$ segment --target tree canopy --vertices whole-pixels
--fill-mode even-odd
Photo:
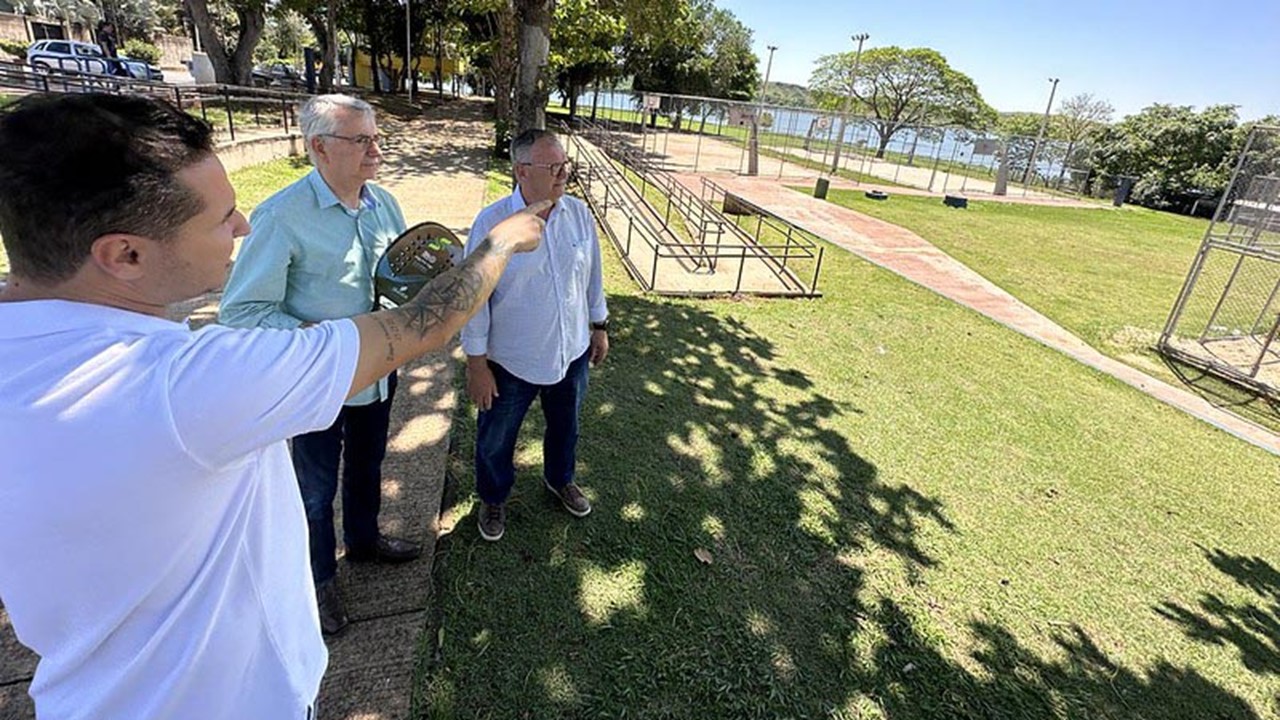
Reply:
[[[1229,180],[1233,161],[1243,140],[1238,124],[1236,107],[1232,105],[1215,105],[1198,112],[1191,107],[1154,104],[1108,128],[1100,136],[1094,158],[1096,171],[1109,175],[1129,175],[1137,178],[1131,197],[1138,204],[1158,209],[1172,209],[1183,203],[1188,194],[1216,194],[1222,192]]]
[[[882,157],[892,137],[903,128],[925,124],[955,124],[978,130],[992,126],[997,114],[982,98],[973,80],[963,73],[953,69],[938,51],[927,48],[906,49],[890,46],[863,51],[855,74],[855,51],[821,56],[811,77],[810,88],[820,106],[830,109],[842,109],[846,96],[853,96],[855,112],[866,116],[879,138],[878,157]]]

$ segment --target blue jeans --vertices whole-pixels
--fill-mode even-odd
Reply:
[[[576,462],[576,448],[579,435],[579,414],[588,386],[588,351],[570,364],[564,379],[554,385],[537,385],[518,378],[491,360],[489,366],[495,377],[498,394],[489,410],[479,412],[475,455],[477,491],[484,503],[500,504],[506,501],[515,481],[514,452],[519,430],[527,412],[535,397],[539,398],[546,423],[546,429],[543,440],[544,476],[549,485],[559,488],[573,482]]]
[[[318,584],[334,578],[336,571],[336,542],[333,505],[339,484],[339,458],[342,463],[343,530],[345,547],[375,549],[379,534],[377,521],[381,502],[381,464],[385,456],[391,406],[397,383],[397,376],[393,372],[389,378],[389,394],[387,400],[361,406],[344,406],[330,428],[294,437],[292,441],[292,458],[308,520],[311,565],[314,581]]]

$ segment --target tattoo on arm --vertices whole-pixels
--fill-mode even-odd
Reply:
[[[455,315],[469,312],[477,303],[485,283],[484,273],[476,266],[491,250],[491,242],[486,238],[460,266],[431,280],[410,302],[394,310],[398,319],[403,321],[406,330],[413,333],[420,339]]]
[[[388,323],[376,315],[373,318],[381,328],[387,340],[387,353],[386,360],[389,362],[394,362],[396,358],[396,345],[400,338],[399,330],[397,327],[389,326]]]

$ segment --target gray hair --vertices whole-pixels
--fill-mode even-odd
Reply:
[[[559,144],[558,136],[551,131],[535,128],[531,128],[522,132],[512,140],[510,150],[512,164],[517,164],[530,162],[532,147],[538,142],[548,138]]]
[[[312,97],[301,107],[298,117],[298,124],[303,135],[308,154],[314,164],[316,160],[311,144],[312,138],[333,133],[339,122],[339,113],[344,111],[374,115],[374,108],[364,100],[344,94],[328,94]]]

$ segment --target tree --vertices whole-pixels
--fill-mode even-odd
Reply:
[[[985,129],[995,122],[996,113],[982,98],[974,81],[965,74],[951,68],[944,57],[935,50],[924,48],[905,49],[892,46],[863,51],[856,77],[853,73],[855,53],[851,52],[820,56],[810,82],[810,88],[822,106],[832,109],[842,108],[845,96],[852,95],[858,111],[863,112],[879,137],[877,157],[882,158],[892,137],[903,128],[925,124],[955,124],[974,129]]]
[[[33,16],[70,24],[77,23],[87,26],[91,26],[103,16],[97,6],[88,0],[14,0],[13,7],[18,14]]]
[[[1241,142],[1235,105],[1214,105],[1197,112],[1191,107],[1154,104],[1106,129],[1100,137],[1095,155],[1097,171],[1111,176],[1126,175],[1138,177],[1130,197],[1135,203],[1157,209],[1172,209],[1192,194],[1219,194],[1224,190],[1230,177],[1233,161]]]
[[[730,12],[716,7],[708,0],[697,0],[681,7],[661,24],[652,26],[647,34],[629,28],[625,51],[625,68],[633,77],[633,88],[636,93],[653,92],[676,95],[746,100],[754,95],[759,81],[756,56],[751,52],[751,32]],[[682,115],[695,110],[704,103],[694,100],[664,97],[661,111],[673,114],[673,127],[680,128]],[[704,118],[709,108],[703,106]]]
[[[496,119],[495,154],[503,154],[509,135],[512,120],[511,103],[517,65],[517,27],[513,0],[464,0],[460,9],[460,19],[466,31],[464,44],[473,65],[492,87]]]
[[[307,22],[299,13],[282,4],[274,7],[269,14],[263,36],[254,52],[255,61],[261,63],[281,58],[296,59],[301,56],[303,48],[311,45],[315,40]]]
[[[616,52],[624,37],[626,23],[619,14],[604,11],[596,0],[557,0],[552,28],[550,63],[554,70],[556,87],[568,100],[571,119],[577,116],[577,97],[592,83],[612,77],[617,69]]]
[[[752,50],[752,31],[740,22],[731,11],[715,7],[706,1],[695,4],[696,16],[705,30],[703,42],[703,51],[708,60],[707,67],[708,77],[705,83],[710,97],[738,100],[748,100],[756,96],[759,86],[758,59]]]
[[[999,113],[995,128],[1004,139],[1005,161],[1009,169],[1010,176],[1025,177],[1043,117],[1041,113],[1027,112]],[[1049,141],[1054,137],[1055,126],[1051,123],[1046,132],[1045,144],[1040,150],[1038,157],[1052,162],[1056,158]]]
[[[223,31],[216,22],[207,0],[184,0],[185,5],[200,36],[202,45],[213,67],[217,82],[227,84],[250,85],[253,62],[253,54],[265,28],[266,12],[266,0],[222,0],[223,17],[234,16],[235,20],[227,23],[228,29]],[[235,37],[234,43],[227,43],[233,33]]]
[[[516,135],[529,128],[545,128],[545,108],[549,94],[547,75],[552,16],[555,0],[515,0],[515,7],[518,24],[517,41],[518,64],[514,103],[514,124],[513,131]]]
[[[338,62],[337,41],[338,18],[344,4],[339,0],[280,0],[277,11],[291,11],[304,18],[316,45],[319,49],[321,62],[319,75],[317,79],[320,93],[328,93],[333,91],[333,82]],[[354,24],[359,22],[346,13]]]
[[[1061,102],[1057,114],[1052,117],[1051,127],[1057,131],[1057,135],[1067,143],[1058,177],[1060,182],[1077,148],[1102,132],[1110,121],[1114,110],[1106,100],[1096,99],[1090,94],[1082,93]]]

